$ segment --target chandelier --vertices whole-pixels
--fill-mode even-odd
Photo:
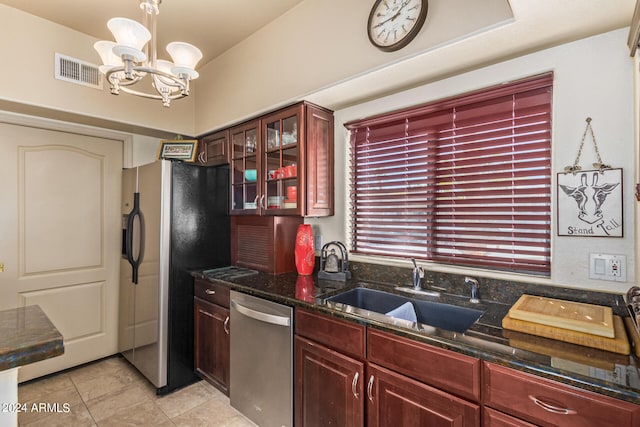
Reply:
[[[152,99],[161,100],[164,107],[169,107],[171,100],[186,97],[189,93],[189,82],[199,76],[194,67],[202,57],[201,51],[193,45],[182,42],[171,42],[165,47],[174,62],[157,59],[156,42],[156,19],[159,12],[159,5],[162,0],[140,0],[143,18],[143,24],[127,18],[112,18],[106,24],[117,41],[99,41],[93,44],[103,63],[99,68],[109,82],[111,94],[117,95],[121,92]],[[144,88],[143,79],[148,75],[150,76],[151,88],[148,83]]]

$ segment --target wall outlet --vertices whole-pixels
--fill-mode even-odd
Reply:
[[[323,238],[322,240],[322,235],[314,235],[314,242],[315,250],[321,250],[322,248],[322,244]]]
[[[622,282],[626,282],[626,256],[622,255],[600,254],[594,254],[590,254],[589,273],[589,277],[592,279],[612,281]]]

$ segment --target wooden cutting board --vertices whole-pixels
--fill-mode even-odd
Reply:
[[[509,311],[509,316],[514,319],[522,320],[549,326],[591,334],[609,338],[615,338],[612,309],[608,307],[549,298],[523,294]]]
[[[577,331],[570,330],[512,318],[509,313],[502,319],[502,325],[504,329],[512,330],[574,344],[626,355],[630,354],[630,346],[622,319],[618,316],[613,316],[612,324],[614,325],[615,333],[615,338],[609,338]]]
[[[627,329],[629,335],[634,344],[635,354],[638,357],[640,357],[640,336],[639,336],[632,319],[629,317],[625,317],[625,322]]]

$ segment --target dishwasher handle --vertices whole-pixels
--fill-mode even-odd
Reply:
[[[268,323],[276,325],[289,327],[291,323],[291,319],[289,317],[274,315],[255,310],[242,305],[236,301],[232,300],[231,303],[232,307],[240,313],[246,316],[262,322]]]

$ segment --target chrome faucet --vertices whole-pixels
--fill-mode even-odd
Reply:
[[[479,287],[479,283],[477,279],[470,277],[466,276],[468,277],[465,277],[465,284],[470,284],[471,286],[471,295],[470,302],[473,303],[479,303],[480,301],[477,297],[477,291]]]
[[[413,263],[414,267],[412,275],[413,279],[413,289],[416,290],[420,290],[421,288],[421,284],[422,280],[424,277],[424,270],[422,267],[418,267],[414,258],[410,258]]]

